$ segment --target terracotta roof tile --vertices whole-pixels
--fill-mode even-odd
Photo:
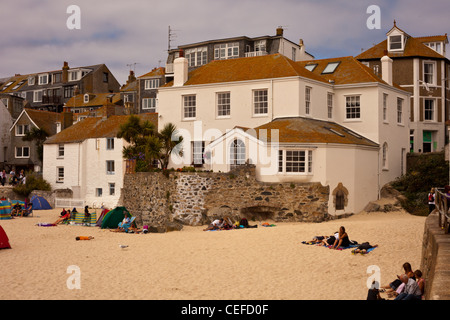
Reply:
[[[56,134],[56,122],[62,122],[62,114],[54,112],[31,109],[26,108],[25,111],[29,117],[40,129],[44,129],[50,136]]]
[[[375,75],[371,69],[361,63],[351,55],[347,57],[334,58],[326,59],[305,61],[297,62],[297,64],[303,67],[316,64],[317,65],[312,72],[319,76],[323,77],[327,82],[334,81],[334,84],[349,84],[360,83],[375,82],[386,83],[381,78]],[[339,64],[333,73],[328,73],[324,74],[322,73],[329,63],[333,63],[338,62]]]
[[[422,43],[425,42],[413,37],[409,37],[406,42],[404,52],[388,52],[388,56],[392,58],[413,57],[421,57],[442,59],[446,59],[446,58],[432,49]],[[356,56],[356,59],[361,60],[380,59],[384,56],[387,49],[387,40],[385,40]]]
[[[158,67],[160,68],[156,68],[149,72],[143,75],[138,77],[138,79],[150,77],[160,76],[165,75],[165,68],[163,67]]]
[[[251,57],[223,60],[219,60],[213,61],[205,65],[190,72],[188,81],[183,85],[194,85],[243,81],[299,76],[323,82],[327,82],[325,79],[301,67],[291,60],[280,54],[274,54],[258,57]],[[172,86],[174,82],[170,82],[164,86]]]
[[[441,41],[445,43],[448,43],[448,39],[447,34],[443,35],[426,36],[418,37],[414,37],[418,40],[423,43],[430,42],[436,42]]]
[[[287,118],[279,118],[254,129],[258,135],[260,129],[267,129],[267,141],[271,143],[271,129],[278,130],[279,138],[279,143],[331,143],[353,145],[359,145],[373,147],[378,147],[378,144],[358,134],[353,131],[333,122],[301,117],[291,117]]]
[[[89,93],[89,101],[85,104],[84,99],[85,94],[79,94],[71,98],[66,102],[65,107],[85,107],[102,106],[109,103],[109,96],[113,95],[112,96],[112,103],[115,104],[119,103],[121,99],[120,93],[103,93],[93,94]]]
[[[119,116],[113,115],[106,119],[99,117],[89,117],[71,126],[50,138],[46,140],[45,144],[74,143],[82,142],[87,139],[96,138],[112,138],[116,137],[121,124],[125,124],[128,119],[129,115]],[[158,118],[158,113],[147,113],[138,115],[143,121],[147,120],[155,124],[157,128]]]

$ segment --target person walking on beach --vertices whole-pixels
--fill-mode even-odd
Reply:
[[[433,188],[432,187],[428,195],[429,215],[435,208],[435,189]]]
[[[0,182],[2,186],[4,186],[6,182],[6,172],[4,169],[1,173],[0,171]]]

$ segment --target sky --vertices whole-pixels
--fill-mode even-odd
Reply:
[[[183,1],[179,0],[129,0],[125,1],[109,0],[0,0],[0,79],[19,74],[28,74],[62,69],[64,60],[72,67],[106,64],[120,84],[124,84],[131,69],[138,77],[157,67],[165,67],[169,42],[169,25],[172,30],[171,47],[209,40],[241,36],[255,37],[275,34],[278,25],[284,28],[284,37],[296,43],[303,39],[307,51],[318,59],[345,56],[355,56],[385,39],[395,19],[398,27],[413,37],[450,34],[450,0],[291,0],[230,0],[226,1],[200,0]],[[79,20],[73,20],[75,12],[67,9],[73,4],[79,7]],[[68,20],[71,27],[75,21],[79,21],[79,28],[68,28]],[[379,15],[370,9],[372,5],[379,7]]]

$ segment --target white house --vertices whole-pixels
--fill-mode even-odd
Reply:
[[[128,116],[113,116],[107,117],[89,117],[60,132],[46,141],[44,145],[44,161],[43,176],[51,185],[53,189],[72,189],[74,199],[84,200],[87,205],[98,207],[103,206],[110,208],[117,206],[123,184],[123,179],[125,172],[125,162],[122,155],[123,146],[127,143],[122,139],[116,138],[121,124],[127,122]],[[138,116],[143,120],[149,120],[157,125],[157,114],[142,114]]]
[[[176,59],[174,67],[174,81],[160,88],[158,95],[159,127],[170,121],[176,125],[185,142],[183,159],[173,159],[172,166],[195,165],[218,171],[225,171],[248,160],[256,165],[259,180],[269,182],[303,181],[319,182],[330,187],[329,214],[360,211],[368,201],[377,199],[380,188],[403,173],[409,136],[407,102],[410,96],[388,78],[381,79],[368,68],[352,57],[295,62],[278,53],[262,57],[246,58],[212,62],[189,73],[186,60],[182,58]],[[278,129],[280,150],[274,156],[272,139],[268,142],[258,134],[259,129]],[[250,145],[262,146],[272,162],[268,164],[250,157]],[[288,134],[282,134],[288,125],[300,125],[311,125],[322,132],[319,136],[307,130],[290,130]],[[347,201],[343,209],[334,207],[333,192],[347,193]],[[347,142],[324,139],[339,136],[339,132]],[[290,163],[298,171],[286,172],[288,158]],[[382,65],[388,69],[392,66],[387,58]],[[290,118],[289,124],[281,125],[280,119]],[[232,139],[233,135],[244,135],[242,139]],[[203,164],[205,155],[208,163],[210,159],[215,163]],[[221,142],[226,140],[229,144],[224,146]],[[273,172],[269,174],[262,174],[268,170]]]

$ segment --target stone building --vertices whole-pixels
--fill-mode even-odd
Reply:
[[[188,61],[189,72],[212,61],[249,57],[261,56],[279,53],[295,61],[309,60],[315,57],[306,51],[302,38],[297,42],[292,42],[284,37],[284,31],[282,27],[277,27],[275,36],[267,36],[252,37],[242,36],[198,42],[198,43],[180,45],[175,49],[169,49],[169,52],[166,64],[166,76],[169,81],[173,79],[174,73],[174,61],[181,55],[186,57]]]
[[[8,79],[2,87],[0,93],[6,93],[12,95],[20,96],[27,101],[29,108],[58,112],[62,112],[64,104],[75,95],[80,94],[91,93],[95,94],[100,93],[104,93],[119,92],[120,85],[106,65],[102,64],[97,65],[73,68],[69,67],[68,62],[64,62],[63,66],[60,70],[46,71],[34,74],[22,75],[18,74]]]
[[[398,27],[394,20],[394,26],[386,33],[386,39],[355,57],[374,71],[378,75],[389,78],[404,90],[411,93],[411,99],[405,102],[409,113],[410,133],[410,152],[427,152],[442,151],[445,146],[446,136],[445,121],[449,119],[450,75],[450,62],[446,57],[446,46],[448,42],[447,34],[443,35],[420,37],[413,37]],[[386,59],[392,66],[392,71],[383,68],[381,58],[386,55]],[[395,109],[395,104],[390,107]]]

